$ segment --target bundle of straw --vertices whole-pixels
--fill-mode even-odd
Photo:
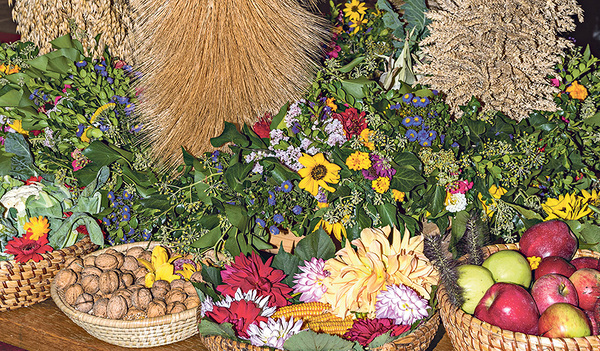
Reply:
[[[138,83],[142,93],[138,108],[154,158],[168,168],[180,162],[182,146],[195,156],[212,149],[208,139],[221,133],[225,121],[230,121],[240,126],[244,123],[252,124],[266,112],[276,112],[284,103],[300,98],[316,72],[318,59],[329,32],[325,20],[311,13],[295,0],[207,0],[185,1],[133,0],[132,5],[137,11],[135,34],[138,45],[135,52],[142,76]]]

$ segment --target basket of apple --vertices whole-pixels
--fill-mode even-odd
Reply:
[[[599,324],[600,320],[600,270],[599,263],[600,253],[587,250],[578,250],[577,239],[564,222],[555,220],[540,223],[529,228],[523,235],[518,244],[493,245],[483,247],[484,260],[482,265],[463,264],[457,267],[458,277],[456,283],[462,296],[462,305],[456,306],[450,302],[449,289],[442,285],[438,291],[441,317],[447,332],[456,350],[538,350],[542,351],[565,350],[600,350]],[[466,257],[460,259],[463,263]]]

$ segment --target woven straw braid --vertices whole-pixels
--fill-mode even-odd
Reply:
[[[445,287],[440,286],[437,294],[439,303],[442,322],[455,349],[463,351],[540,351],[587,351],[600,350],[600,336],[595,336],[576,338],[549,338],[508,331],[484,322],[464,312],[450,303]],[[518,244],[505,244],[487,246],[483,249],[485,257],[501,250],[518,250]],[[587,250],[578,250],[575,257],[589,257],[600,258],[600,253]]]
[[[64,291],[58,291],[54,283],[51,284],[51,295],[57,307],[74,322],[85,330],[91,335],[105,342],[123,347],[136,348],[152,347],[171,344],[188,338],[198,333],[196,323],[196,308],[189,309],[180,313],[151,318],[130,321],[106,319],[78,311],[64,302]],[[156,242],[139,242],[111,247],[91,253],[90,255],[96,256],[111,248],[123,253],[130,248],[140,246],[150,250],[160,244]]]
[[[6,311],[28,306],[44,301],[50,297],[50,285],[52,280],[58,271],[64,267],[67,259],[87,254],[97,249],[98,246],[92,243],[87,236],[73,245],[56,251],[41,254],[42,260],[38,262],[29,261],[25,263],[18,262],[14,260],[0,262],[0,311]]]

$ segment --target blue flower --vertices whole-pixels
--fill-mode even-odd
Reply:
[[[266,223],[263,219],[259,218],[258,219],[257,217],[256,222],[260,227],[265,228],[266,224]]]
[[[134,110],[135,108],[135,104],[131,103],[128,103],[125,107],[124,111],[127,116],[131,114]]]
[[[299,133],[301,129],[300,128],[300,124],[296,122],[292,127],[291,131],[295,134]]]
[[[293,187],[293,186],[290,180],[285,180],[281,185],[281,189],[284,193],[288,193],[292,191]]]
[[[128,221],[131,219],[131,214],[128,212],[123,212],[122,216],[122,220],[127,222]]]
[[[411,142],[414,142],[417,138],[417,132],[415,130],[411,129],[408,129],[405,135],[407,139]]]
[[[122,68],[125,72],[130,73],[132,70],[132,66],[130,65],[124,65]]]
[[[152,235],[151,231],[150,231],[146,229],[144,229],[142,233],[142,237],[144,240],[148,240],[150,239]]]
[[[139,123],[134,125],[130,128],[130,132],[132,133],[136,133],[141,131],[143,124]]]
[[[407,103],[407,104],[412,100],[413,96],[411,93],[406,93],[402,98],[403,102]]]
[[[417,137],[419,141],[420,142],[429,138],[429,133],[427,129],[423,128],[417,133]]]
[[[459,147],[459,144],[456,142],[455,142],[451,144],[451,147]]]
[[[123,213],[126,213],[130,214],[131,212],[131,208],[127,205],[123,206],[122,209]]]
[[[132,195],[126,188],[123,192],[122,197],[123,195],[123,199],[128,200],[130,200],[132,197]]]
[[[109,130],[109,126],[107,125],[100,124],[99,127],[99,129],[103,132],[105,132]]]
[[[274,206],[276,204],[275,193],[271,191],[269,191],[268,194],[268,201],[269,205]]]
[[[110,201],[114,201],[116,197],[115,196],[114,192],[113,191],[109,191],[107,195],[107,197]]]
[[[213,162],[217,162],[218,161],[218,157],[220,154],[221,153],[217,150],[215,150],[211,155],[211,159]]]
[[[83,67],[87,66],[87,61],[79,61],[75,63],[76,67],[82,68]]]
[[[283,222],[284,220],[284,218],[282,214],[275,214],[273,218],[274,222],[279,224]]]
[[[222,173],[223,171],[223,167],[221,163],[220,163],[215,166],[217,167],[215,167],[217,172],[215,173],[219,174],[217,173]]]
[[[102,64],[97,64],[94,66],[95,70],[96,70],[101,72],[106,70],[106,67]]]
[[[420,126],[422,123],[422,117],[418,115],[416,115],[412,117],[412,126]]]
[[[255,201],[254,199],[248,199],[248,203],[251,205],[254,205]]]
[[[109,84],[113,84],[114,83],[114,79],[111,77],[107,77],[107,81]]]
[[[434,130],[430,130],[428,133],[428,139],[433,140],[437,137],[437,132]]]
[[[135,231],[133,228],[130,228],[129,232],[126,234],[131,237],[132,236],[134,235]]]
[[[446,135],[442,134],[441,133],[440,138],[441,143],[444,143],[445,137],[445,136]]]
[[[115,242],[114,242],[113,238],[109,237],[107,240],[111,246],[114,246]]]
[[[279,228],[277,226],[273,225],[269,227],[269,229],[270,233],[274,235],[278,235],[280,232]]]
[[[415,97],[412,98],[411,102],[415,107],[419,107],[420,105],[420,98],[415,96]]]
[[[421,97],[419,101],[419,107],[426,107],[430,102],[429,98],[427,97]]]
[[[82,136],[84,131],[85,131],[85,126],[83,124],[79,124],[77,128],[79,129],[77,130],[76,135],[77,137],[81,137]]]
[[[299,215],[303,210],[304,209],[300,206],[299,205],[295,205],[292,210],[292,211],[295,215]]]
[[[412,122],[413,118],[409,116],[403,118],[402,123],[405,127],[409,127],[413,125]]]
[[[431,140],[429,139],[423,139],[425,140],[420,140],[419,142],[421,146],[426,147],[432,146],[431,145]]]
[[[106,218],[108,217],[104,217],[102,218],[102,222],[105,226],[109,226],[111,223],[110,219]]]
[[[116,95],[112,97],[114,98],[113,99],[120,104],[125,104],[129,103],[129,99],[128,97],[124,97]]]
[[[394,110],[402,108],[401,107],[401,105],[399,104],[393,104],[395,105],[391,105],[389,108],[390,110]]]

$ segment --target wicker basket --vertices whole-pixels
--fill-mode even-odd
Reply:
[[[505,330],[482,321],[456,307],[449,302],[449,298],[444,287],[440,286],[438,297],[442,322],[455,349],[462,351],[493,351],[497,350],[506,351],[561,351],[568,350],[587,351],[600,350],[600,336],[595,336],[576,338],[549,338]],[[486,257],[500,250],[518,250],[519,246],[514,244],[506,245],[492,245],[484,248],[484,253]],[[591,257],[600,258],[600,253],[584,250],[578,250],[575,257]]]
[[[180,313],[151,318],[130,321],[106,319],[78,311],[64,302],[64,293],[57,290],[54,282],[51,287],[52,298],[60,310],[64,313],[74,322],[85,330],[91,335],[105,342],[123,347],[136,348],[152,347],[171,344],[188,338],[198,333],[196,322],[196,308],[189,309]],[[101,250],[90,254],[96,256],[109,249],[113,249],[123,252],[132,247],[140,246],[150,249],[160,244],[156,242],[147,242],[143,243],[135,243],[116,246]]]
[[[50,298],[50,285],[53,278],[58,271],[63,268],[67,259],[87,254],[97,249],[97,245],[93,244],[87,236],[85,238],[70,246],[63,249],[42,254],[42,260],[38,262],[29,261],[25,263],[21,263],[14,260],[0,262],[0,311],[6,311],[32,305]]]

